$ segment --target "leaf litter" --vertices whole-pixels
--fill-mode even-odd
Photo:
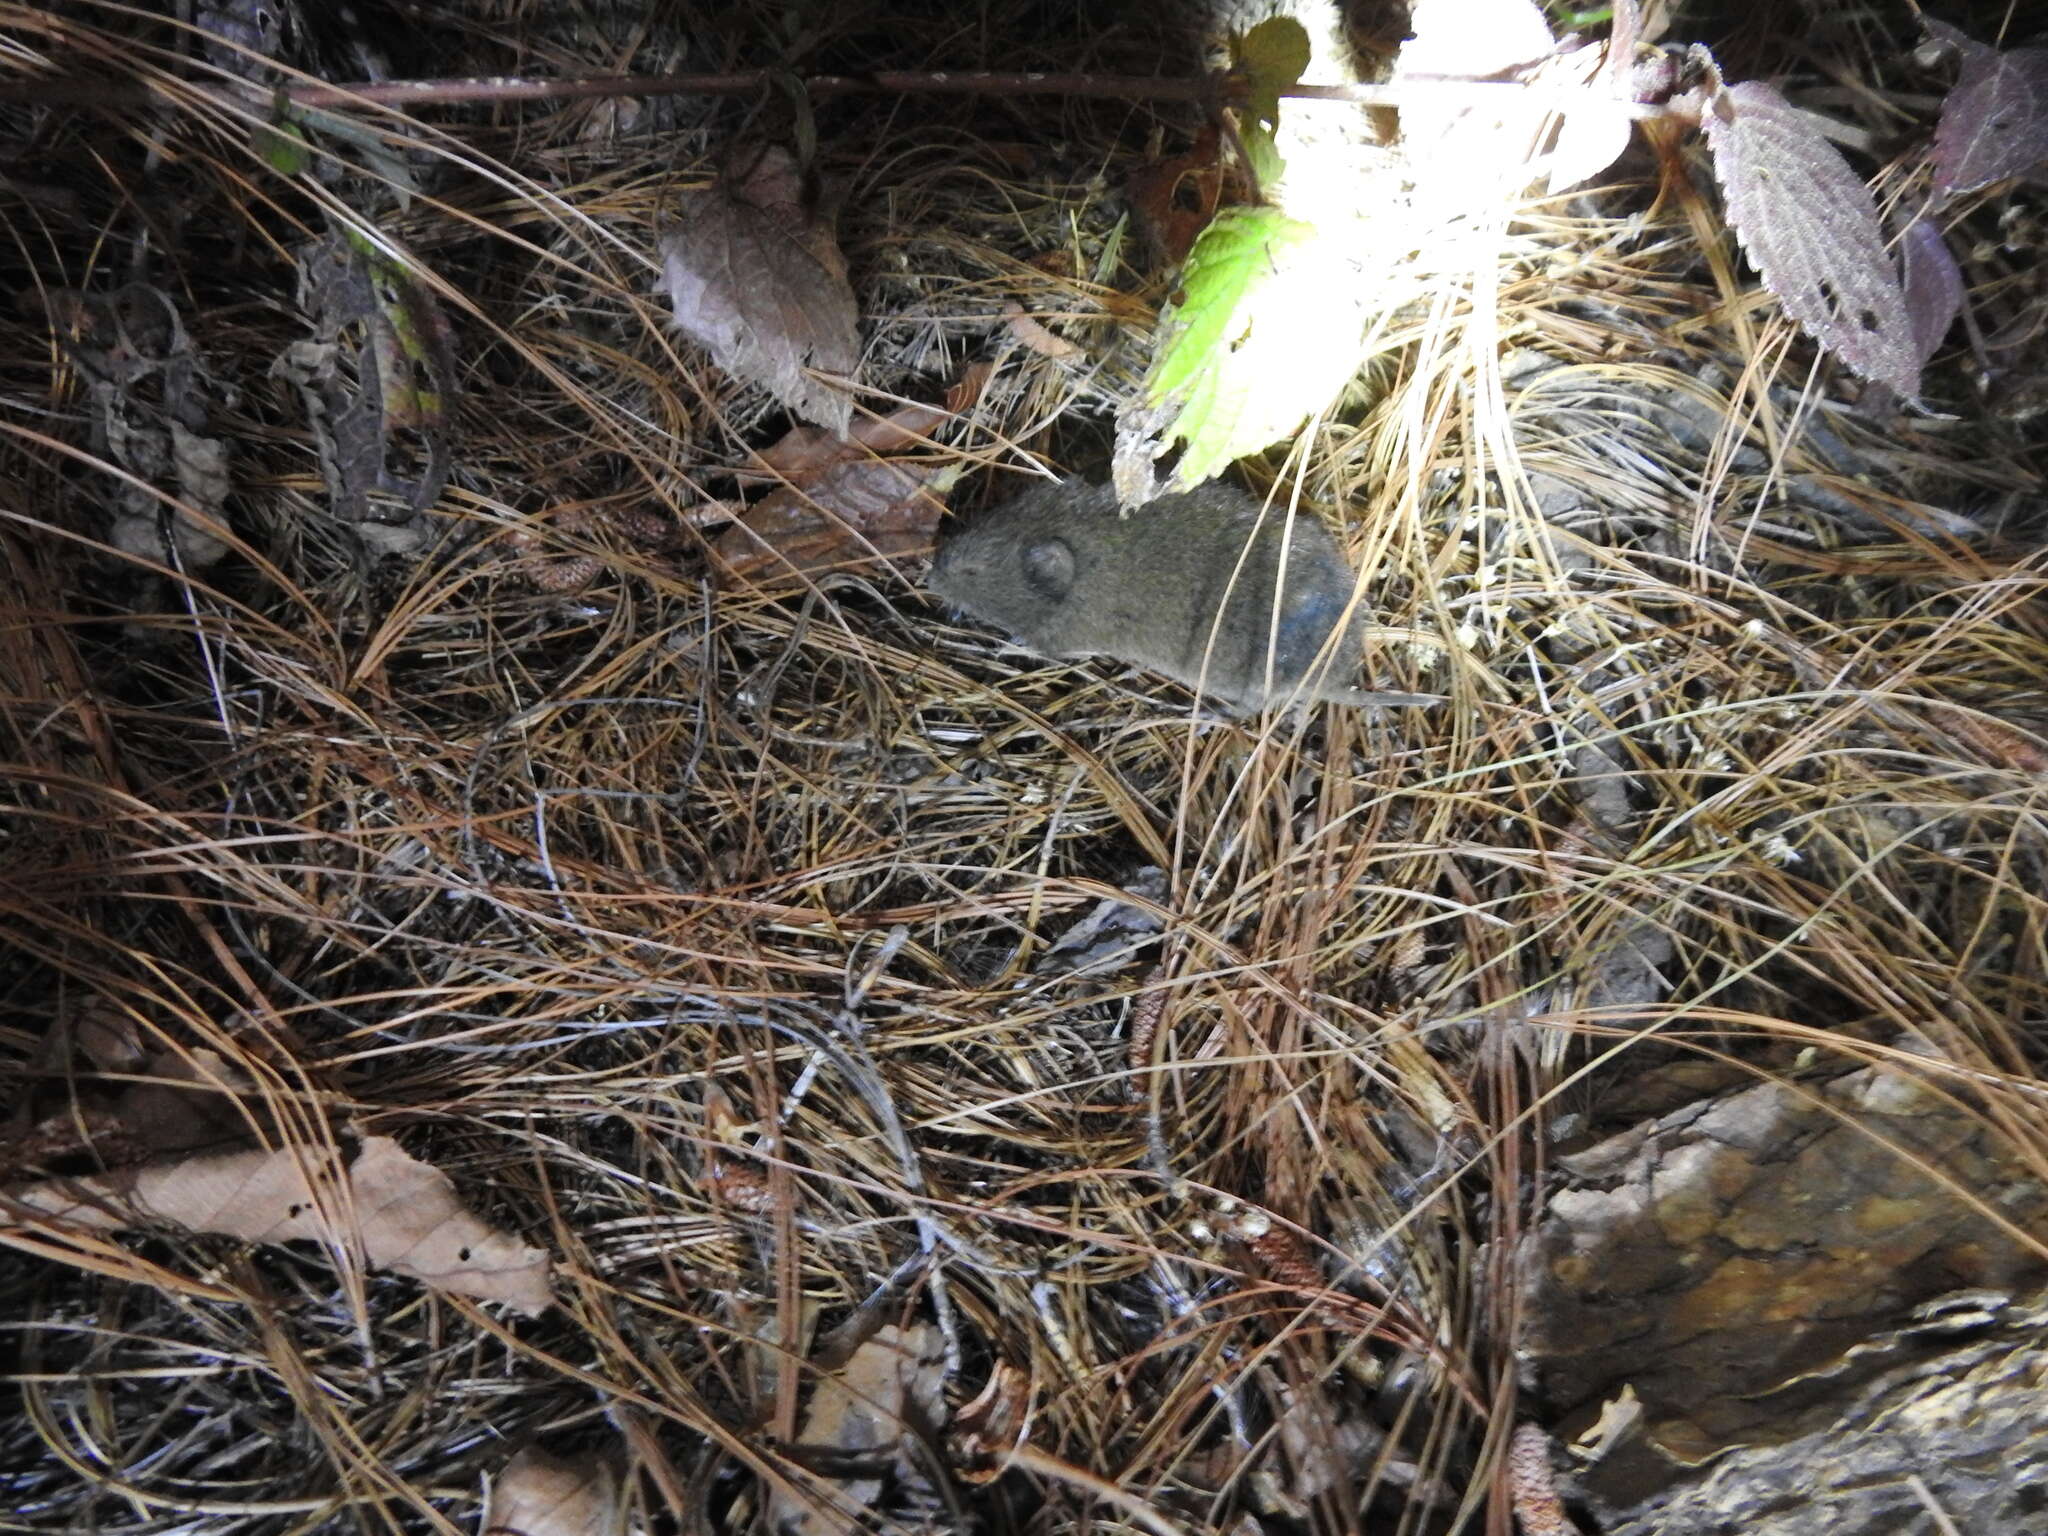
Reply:
[[[1866,1223],[1915,1164],[1984,1171],[1958,1221],[2023,1194],[2047,976],[2033,765],[2048,668],[2028,550],[2039,548],[2039,473],[1955,347],[1923,387],[1945,420],[1880,407],[1840,371],[1753,349],[1716,211],[1644,156],[1574,200],[1527,203],[1483,243],[1483,262],[1436,267],[1345,227],[1348,272],[1374,275],[1381,348],[1312,435],[1232,471],[1341,530],[1391,666],[1454,700],[1430,723],[1337,713],[1296,726],[1196,718],[1184,699],[1085,664],[1026,667],[987,638],[931,621],[906,567],[872,563],[802,599],[721,588],[695,532],[780,428],[773,401],[709,362],[681,376],[651,287],[661,208],[683,162],[731,138],[731,105],[644,97],[641,129],[570,104],[418,108],[419,195],[389,232],[424,286],[464,298],[448,475],[407,557],[365,566],[334,506],[297,384],[264,375],[304,335],[290,242],[364,189],[284,178],[109,13],[72,31],[116,84],[149,90],[147,133],[44,105],[0,196],[42,237],[2,257],[19,289],[97,289],[114,251],[182,320],[225,385],[193,428],[227,443],[237,531],[271,568],[223,560],[217,586],[121,579],[89,407],[40,310],[1,320],[13,397],[61,407],[34,430],[0,524],[0,1065],[27,1086],[8,1182],[97,1179],[179,1155],[127,1127],[124,1074],[143,1072],[209,1139],[301,1147],[310,1190],[343,1206],[353,1172],[308,1107],[343,1101],[458,1175],[492,1229],[550,1249],[562,1304],[513,1322],[397,1276],[364,1291],[319,1243],[207,1236],[161,1219],[115,1237],[46,1218],[3,1226],[20,1413],[0,1419],[9,1504],[36,1530],[470,1528],[510,1445],[595,1446],[642,1529],[763,1529],[778,1488],[876,1529],[1107,1527],[1236,1536],[1550,1517],[1534,1463],[1489,1412],[1510,1399],[1541,1425],[1606,1406],[1568,1403],[1578,1363],[1547,1358],[1532,1381],[1505,1264],[1518,1233],[1578,1230],[1591,1250],[1662,1216],[1794,1241],[1684,1297],[1711,1336],[1755,1363],[1760,1329],[1736,1327],[1819,1289],[1782,1273],[1799,1255],[1785,1207],[1851,1203],[1822,1179],[1722,1203],[1682,1174],[1741,1176],[1673,1121],[1650,1162],[1579,1160],[1641,1125],[1708,1114],[1746,1089],[1838,1092],[1880,1064],[1954,1097],[1930,1136],[1859,1153],[1827,1131],[1876,1111],[1775,1120],[1855,1169]],[[1188,144],[1202,114],[1119,98],[818,98],[822,162],[860,166],[846,263],[861,284],[862,385],[922,401],[966,361],[995,369],[970,419],[879,448],[973,473],[968,498],[1032,467],[1095,474],[1110,416],[1146,368],[1145,323],[1173,282],[1107,189]],[[1672,1414],[1647,1394],[1602,1456],[1754,1526],[1718,1468],[1762,1465],[1776,1442],[1870,1475],[1850,1490],[1790,1475],[1774,1487],[1870,1503],[1970,1464],[2027,1472],[2038,1313],[2022,1294],[1936,1297],[1788,1381],[1743,1381],[1744,1410],[1834,1413],[1832,1439],[1773,1421],[1706,1468],[1642,1459]],[[1158,77],[1158,37],[1041,11],[1016,56],[832,22],[800,42],[820,68],[1036,65]],[[660,13],[441,23],[409,12],[450,75],[540,56],[597,73],[703,42]],[[1381,239],[1407,238],[1409,204],[1364,116],[1277,97],[1289,217],[1382,210]],[[1938,214],[1974,320],[2024,385],[2035,296],[2016,189],[1991,184]],[[809,1341],[874,1318],[937,1331],[948,1402],[987,1379],[987,1413],[850,1413],[809,1423],[848,1363]],[[1925,83],[1897,58],[1744,54],[1795,103],[1817,62],[1857,92],[1850,127],[1896,135]],[[581,530],[605,580],[538,581],[504,529]],[[718,38],[747,65],[788,57],[792,39],[738,11]],[[1912,1416],[1911,1466],[1887,1465],[1844,1414]],[[630,519],[681,536],[656,559],[609,560]],[[1555,365],[1532,383],[1494,377],[1509,339]],[[90,998],[72,1047],[44,1055],[49,1020]],[[1304,143],[1319,124],[1341,174],[1317,182]],[[294,70],[378,74],[278,43]],[[293,1024],[266,1057],[240,1010]],[[1318,28],[1308,79],[1347,79]],[[791,479],[820,475],[839,450],[813,438]],[[1069,346],[1035,347],[1011,302]]]
[[[882,1488],[884,1471],[900,1477],[923,1477],[913,1445],[919,1436],[932,1437],[945,1423],[943,1340],[934,1325],[920,1322],[906,1327],[887,1323],[855,1348],[843,1365],[824,1377],[813,1390],[798,1439],[798,1454],[828,1453],[833,1464],[872,1470],[831,1476],[829,1493],[780,1487],[772,1490],[767,1505],[767,1528],[778,1536],[835,1536],[848,1528],[852,1515],[872,1505]]]
[[[863,418],[847,433],[798,425],[758,455],[758,463],[780,486],[747,508],[713,546],[710,559],[722,583],[764,593],[803,590],[819,578],[857,573],[869,576],[930,552],[944,504],[940,499],[959,476],[941,461],[881,457],[896,450],[928,444],[930,434],[971,409],[986,383],[986,369],[974,368],[955,384],[943,406],[905,404],[886,416]],[[748,468],[737,476],[743,484],[765,477]]]

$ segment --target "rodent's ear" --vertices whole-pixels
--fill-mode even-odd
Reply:
[[[1075,558],[1071,546],[1062,539],[1050,538],[1027,545],[1021,555],[1022,574],[1027,584],[1043,598],[1064,599],[1070,591],[1074,580]]]

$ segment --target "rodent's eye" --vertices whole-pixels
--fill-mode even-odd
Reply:
[[[1052,599],[1064,599],[1073,585],[1075,562],[1074,553],[1070,545],[1063,540],[1055,538],[1037,542],[1025,547],[1021,557],[1022,574],[1027,584],[1041,596]]]

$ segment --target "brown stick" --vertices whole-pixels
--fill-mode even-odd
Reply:
[[[316,108],[449,104],[620,96],[745,95],[766,89],[783,73],[767,69],[717,74],[622,75],[564,79],[489,77],[285,85],[282,93],[292,104]],[[796,77],[805,91],[816,96],[858,93],[1040,95],[1203,102],[1233,95],[1223,76],[1186,79],[1037,73],[885,71],[867,75]],[[51,104],[130,104],[149,100],[156,89],[145,82],[80,76],[53,76],[0,83],[0,103]],[[248,95],[268,99],[272,93],[250,85]],[[218,88],[190,81],[200,91]]]
[[[314,108],[381,106],[402,109],[409,106],[621,96],[744,95],[767,89],[783,72],[752,70],[721,74],[623,75],[566,79],[479,77],[284,86],[283,95],[294,104]],[[796,77],[806,93],[819,96],[863,93],[1041,96],[1234,104],[1244,95],[1244,78],[1231,73],[1187,79],[1028,72],[939,72],[883,71],[870,74]],[[1430,80],[1383,85],[1299,85],[1279,91],[1282,98],[1389,105],[1466,97],[1475,103],[1509,90],[1529,101],[1531,88],[1519,83]],[[59,104],[128,105],[146,102],[160,89],[143,82],[79,76],[54,76],[0,83],[0,104]],[[1560,108],[1588,102],[1587,91],[1548,91]],[[1661,105],[1629,104],[1632,118],[1667,115]],[[247,95],[267,101],[272,93],[248,85]],[[192,88],[207,93],[218,88],[190,81]]]

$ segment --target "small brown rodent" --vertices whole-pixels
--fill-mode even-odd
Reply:
[[[1348,685],[1358,666],[1363,620],[1343,620],[1354,593],[1355,575],[1329,531],[1309,514],[1292,518],[1221,482],[1156,499],[1129,518],[1120,517],[1112,488],[1070,480],[1040,485],[968,522],[939,549],[929,580],[931,591],[969,615],[1010,632],[1019,644],[1047,657],[1102,655],[1155,670],[1247,712],[1298,698],[1357,704],[1420,704],[1426,696],[1364,693]]]

